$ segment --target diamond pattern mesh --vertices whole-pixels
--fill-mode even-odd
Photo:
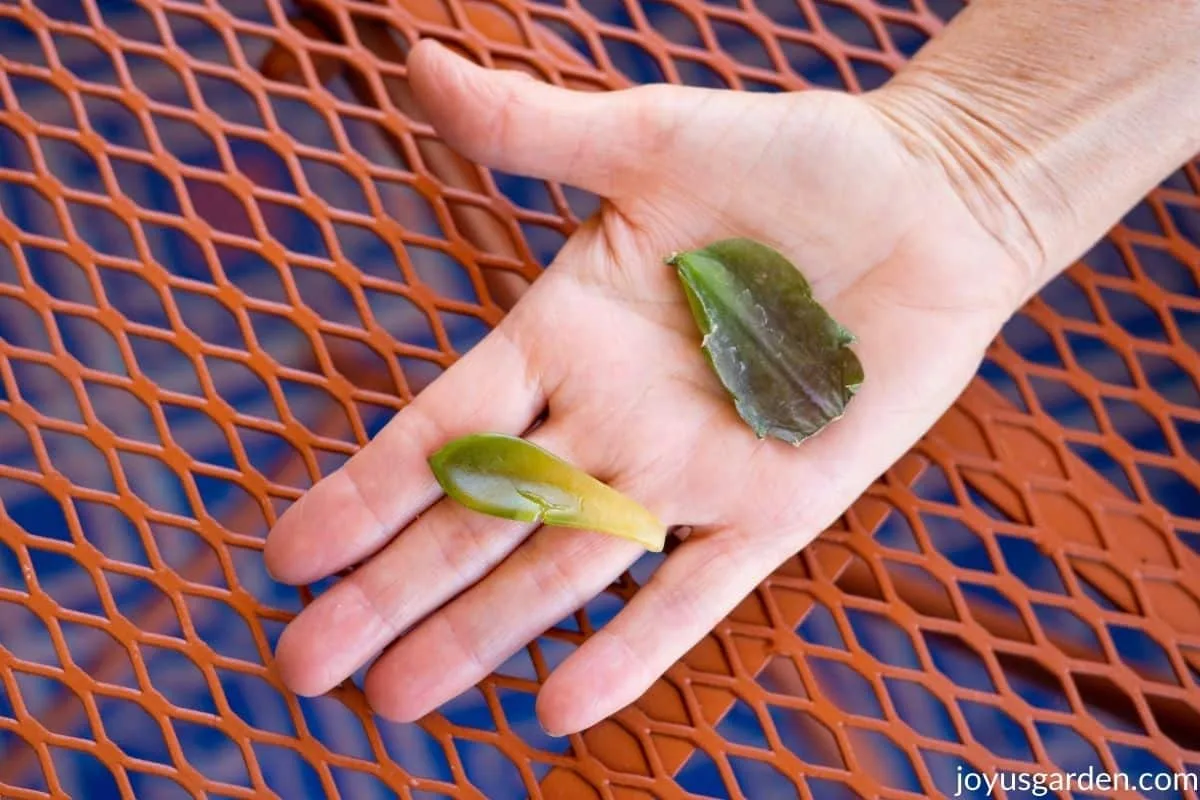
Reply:
[[[285,505],[338,464],[500,318],[521,284],[533,278],[596,200],[568,188],[478,169],[440,143],[409,98],[403,62],[410,41],[433,35],[481,62],[585,90],[661,80],[766,92],[824,86],[860,91],[879,85],[959,8],[936,0],[407,1],[155,0],[0,2],[0,796],[249,796],[647,798],[681,796],[843,798],[953,795],[958,770],[1200,771],[1200,163],[1184,166],[1007,325],[975,382],[943,420],[815,544],[784,565],[631,708],[576,738],[545,737],[531,713],[539,680],[616,611],[655,566],[655,555],[470,692],[414,726],[373,718],[353,683],[312,701],[287,694],[269,665],[282,626],[323,584],[297,593],[268,579],[259,555],[265,531]]]

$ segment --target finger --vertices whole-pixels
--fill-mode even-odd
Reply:
[[[276,649],[276,664],[286,685],[298,694],[309,696],[324,693],[347,678],[413,625],[482,578],[519,545],[538,525],[495,518],[473,511],[445,497],[417,519],[381,551],[310,604],[286,627]],[[549,421],[525,438],[570,461],[569,449]]]
[[[419,102],[441,136],[470,159],[501,170],[569,183],[608,197],[618,192],[621,184],[646,168],[647,162],[642,144],[658,145],[669,130],[668,107],[645,102],[655,91],[651,86],[612,92],[578,92],[539,82],[520,72],[484,69],[456,55],[431,39],[416,43],[408,60],[410,81]]]
[[[367,677],[366,692],[377,712],[394,719],[415,719],[477,682],[538,635],[603,590],[645,551],[638,544],[595,532],[545,526],[539,529],[484,579],[422,623],[376,662]],[[547,437],[542,445],[591,473],[602,475],[603,452],[590,437],[585,448],[579,436],[552,419],[534,434]],[[661,507],[619,478],[609,481],[615,488],[665,515],[677,512],[673,506]]]
[[[610,623],[591,637],[552,674],[540,692],[536,710],[543,729],[555,736],[583,730],[636,700],[651,684],[738,604],[778,564],[780,553],[757,551],[745,546],[750,539],[729,528],[716,532],[695,532],[673,553]]]
[[[478,580],[523,540],[536,525],[490,518],[443,498],[376,556],[329,589],[306,608],[285,628],[276,648],[276,663],[284,683],[294,692],[307,697],[322,694],[345,680],[417,621]]]
[[[386,718],[413,722],[481,680],[526,644],[605,589],[646,551],[636,543],[599,533],[544,526],[481,583],[428,619],[381,657],[367,674],[365,689],[372,708]]]
[[[882,315],[871,291],[831,299],[829,311],[860,336],[859,354],[869,378],[843,418],[797,449],[771,440],[759,442],[752,462],[747,460],[738,483],[712,492],[725,499],[724,523],[692,536],[667,558],[651,580],[613,620],[569,657],[549,678],[538,697],[538,716],[545,730],[559,735],[584,729],[636,700],[652,683],[716,625],[780,563],[822,531],[946,409],[971,372],[971,360],[945,365],[941,373],[932,375],[912,358],[900,357],[888,343],[904,341],[906,353],[937,352],[947,339],[966,336],[987,341],[958,323],[937,331],[927,320],[917,320],[921,309],[898,309]],[[706,464],[726,481],[731,475],[715,465],[730,462],[729,441],[716,439],[691,451],[689,471],[704,474]],[[911,387],[921,380],[925,385],[919,402],[910,402]],[[797,498],[791,502],[762,503],[763,498]]]
[[[545,405],[544,390],[538,379],[541,370],[530,361],[525,348],[519,345],[519,326],[510,317],[402,409],[375,438],[345,464],[307,492],[283,514],[267,538],[263,555],[270,575],[285,583],[302,584],[318,580],[368,556],[442,494],[426,460],[443,443],[459,436],[480,431],[519,434],[528,429]]]

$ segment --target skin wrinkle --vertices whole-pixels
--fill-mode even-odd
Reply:
[[[745,172],[752,174],[757,173],[766,161],[774,154],[774,150],[778,143],[785,134],[791,130],[790,122],[799,115],[799,109],[793,105],[789,105],[786,109],[784,114],[762,146],[761,151],[748,166],[744,168]],[[729,207],[734,204],[731,198],[727,198],[719,205],[723,216],[727,216]],[[744,194],[750,187],[740,186],[735,198]]]
[[[1045,268],[1047,248],[1028,218],[1017,206],[1014,195],[1004,185],[1003,173],[973,147],[971,138],[950,124],[958,107],[956,101],[928,85],[915,83],[904,86],[910,96],[893,94],[875,106],[896,126],[909,150],[920,159],[938,164],[950,180],[961,200],[977,221],[1023,269],[1031,286],[1035,283],[1034,277]],[[1013,242],[1005,235],[1010,215],[1016,215],[1021,241]],[[953,111],[945,116],[930,106],[939,102],[948,103]],[[928,138],[935,139],[941,147],[929,145]],[[916,123],[913,118],[921,119],[924,124]]]
[[[508,81],[503,100],[494,104],[495,110],[489,124],[485,129],[492,130],[484,156],[490,161],[503,162],[505,153],[513,151],[510,143],[516,144],[518,140],[513,136],[513,125],[520,112],[520,106],[526,102],[524,94],[520,92],[518,86]]]
[[[973,322],[981,315],[985,315],[989,322],[996,316],[1003,316],[998,310],[1000,303],[984,301],[981,297],[972,300],[952,298],[953,302],[935,303],[924,297],[915,302],[904,297],[904,287],[890,281],[885,284],[895,292],[895,297],[889,295],[878,300],[881,310],[888,308],[900,308],[917,312],[948,312],[965,317],[967,323]]]
[[[621,239],[638,240],[644,235],[630,217],[624,213],[619,202],[603,199],[601,203],[601,214],[598,225],[591,228],[602,244],[600,263],[610,265],[609,269],[622,276],[624,284],[630,285],[636,282],[629,281],[629,272],[636,268],[633,264],[624,263],[619,253],[630,248],[621,247]],[[615,299],[623,299],[622,295],[615,293],[608,296]]]
[[[394,623],[393,614],[385,614],[381,604],[376,601],[377,592],[369,592],[356,581],[347,581],[348,590],[354,593],[362,607],[368,610],[375,621],[387,631],[388,635],[385,641],[392,641],[404,631]],[[333,683],[340,682],[340,678]]]
[[[813,503],[804,503],[798,508],[792,505],[780,508],[775,514],[767,513],[760,505],[747,502],[736,504],[730,511],[728,524],[733,524],[733,520],[750,518],[754,520],[754,528],[762,529],[792,530],[802,532],[801,539],[804,544],[824,529],[817,524],[823,515],[814,513]],[[807,497],[824,498],[831,496],[829,487],[833,479],[829,470],[813,470],[811,478],[822,483],[815,485],[811,482],[800,489]],[[755,487],[779,482],[768,476],[762,476],[756,472],[748,475],[740,488],[740,496],[752,498]],[[777,449],[777,446],[791,447],[775,440],[762,439],[759,443],[760,447]],[[788,541],[788,549],[798,549],[793,541]]]
[[[672,218],[679,210],[672,208],[659,208],[656,202],[661,198],[654,197],[635,202],[626,214],[627,218],[642,218],[641,227],[647,230],[659,229],[675,232],[673,239],[686,239],[689,232],[678,230],[678,221]],[[723,204],[713,202],[707,193],[700,195],[694,192],[687,176],[668,173],[662,177],[665,195],[680,198],[686,198],[687,205],[706,213],[706,217],[724,220],[726,200]],[[684,242],[679,242],[675,250],[686,246]]]
[[[669,474],[669,466],[682,462],[687,463],[692,455],[702,450],[702,435],[686,441],[683,446],[661,451],[656,455],[632,466],[627,466],[619,476],[613,476],[611,483],[615,488],[628,494],[636,499],[642,499],[640,495],[646,495],[645,501],[649,503],[649,497],[658,492],[637,491],[636,487],[658,487],[662,485],[662,475]],[[703,513],[695,513],[701,504],[695,503],[689,507],[693,513],[687,522],[676,520],[668,520],[664,521],[668,528],[681,525],[696,527],[711,525],[715,522],[707,510]],[[713,416],[722,412],[714,409]]]
[[[440,624],[449,633],[449,641],[463,654],[467,657],[468,665],[475,674],[486,674],[491,671],[487,666],[482,653],[472,643],[469,628],[465,629],[455,619],[453,612],[449,608],[446,613],[437,614],[429,618],[428,623],[432,625]],[[427,713],[427,709],[422,708],[422,713]]]
[[[1162,14],[1145,14],[1138,5],[1111,0],[1042,3],[1016,0],[969,5],[943,36],[936,37],[892,83],[876,94],[900,96],[910,85],[936,84],[957,103],[993,121],[1020,146],[996,151],[997,169],[1006,175],[1016,209],[1025,215],[1041,241],[1053,245],[1030,290],[1038,288],[1050,276],[1045,273],[1081,255],[1109,223],[1181,161],[1200,150],[1200,65],[1195,32],[1200,29],[1200,1],[1161,3]],[[1030,42],[1048,44],[1047,25],[1052,19],[1054,47],[1031,47]],[[971,47],[975,41],[988,41],[989,48]],[[1061,53],[1081,53],[1083,57],[1063,58]],[[936,117],[940,99],[930,105]]]
[[[679,113],[669,116],[658,113],[663,103],[678,105],[683,101],[676,91],[680,87],[669,87],[662,85],[642,85],[629,90],[633,96],[624,104],[617,106],[627,113],[632,109],[634,113],[627,123],[634,126],[635,140],[639,142],[640,161],[656,165],[650,172],[658,173],[659,156],[672,153],[686,144],[682,141],[687,127],[686,121],[698,115],[701,108],[711,100],[705,92],[686,92],[694,101]],[[626,186],[636,186],[638,181],[624,181]],[[625,192],[616,192],[614,197],[619,197]]]
[[[452,434],[437,418],[425,411],[423,403],[410,402],[393,417],[379,437],[386,439],[397,438],[402,431],[406,434],[401,440],[401,447],[410,448],[419,443],[415,449],[421,452],[430,452],[436,444],[447,441]],[[385,536],[394,523],[388,521],[385,514],[368,499],[367,481],[377,476],[364,477],[358,474],[367,462],[362,459],[351,458],[341,469],[371,515],[378,523],[380,536]],[[436,501],[436,496],[422,506],[426,509]]]
[[[790,119],[798,115],[798,109],[794,106],[789,106],[783,117],[764,145],[761,152],[746,171],[751,174],[756,173],[767,159],[774,155],[773,150],[779,141],[792,127],[788,124]],[[756,189],[756,187],[743,185],[732,191],[733,196],[725,199],[719,206],[721,217],[727,217],[730,206],[734,205],[735,200]]]
[[[577,165],[584,160],[584,156],[588,154],[587,149],[592,141],[586,137],[577,137],[572,146],[573,150],[572,155],[568,158],[566,172],[568,174],[580,174],[581,171],[577,169]],[[608,180],[611,184],[611,171],[608,175]],[[589,161],[597,159],[588,158]]]
[[[872,274],[880,265],[888,262],[897,251],[910,234],[910,232],[905,232],[897,237],[888,254],[855,276],[849,285],[843,286],[826,298],[818,290],[818,282],[809,280],[810,286],[814,299],[826,306],[835,305],[839,299],[848,293],[852,293],[866,277]]]
[[[458,513],[455,521],[457,530],[466,535],[465,543],[459,536],[432,536],[437,543],[438,558],[463,585],[472,583],[480,577],[479,568],[471,569],[472,565],[486,564],[493,560],[491,556],[495,550],[496,537],[486,519],[472,513]],[[398,575],[393,583],[401,580]],[[489,542],[493,543],[491,547],[487,546]]]
[[[948,100],[968,126],[975,127],[976,138],[982,143],[990,142],[990,137],[996,137],[999,143],[989,148],[988,159],[1000,165],[993,177],[1006,202],[1014,209],[1022,226],[1030,231],[1038,245],[1041,260],[1035,266],[1038,271],[1044,271],[1047,254],[1043,236],[1037,231],[1030,213],[1023,209],[1017,198],[1017,191],[1004,187],[1003,170],[1007,168],[1017,173],[1017,179],[1037,187],[1047,203],[1053,207],[1072,213],[1073,205],[1070,194],[1058,181],[1053,171],[1042,166],[1047,159],[1044,147],[1037,146],[1033,142],[1046,141],[1051,134],[1048,130],[1040,129],[1024,115],[1028,103],[1022,102],[1016,90],[1006,92],[993,91],[991,98],[1008,98],[1007,114],[1005,121],[1017,127],[1025,127],[1025,132],[1009,131],[1003,122],[990,120],[984,112],[973,111],[969,103],[957,96]]]
[[[639,589],[639,593],[646,593],[648,601],[653,601],[655,609],[662,618],[671,618],[678,628],[695,628],[700,620],[695,610],[697,598],[712,580],[704,575],[712,559],[700,565],[700,569],[690,571],[687,582],[663,579],[657,582],[658,573],[644,586]],[[694,548],[702,539],[709,545],[704,549],[711,549],[714,543],[718,542],[718,532],[709,532],[690,542]],[[724,563],[717,572],[737,567],[732,563]],[[722,548],[721,553],[726,555],[726,549]],[[614,633],[617,639],[625,638]],[[666,567],[667,561],[660,570]]]
[[[651,493],[634,492],[634,487],[639,485],[640,477],[652,471],[651,464],[618,465],[616,456],[605,456],[589,466],[589,472],[618,489],[627,491],[641,501],[649,502]],[[628,417],[642,406],[651,387],[647,384],[636,399],[624,403],[619,418],[610,413],[609,419],[617,428],[628,429]],[[726,395],[715,376],[708,370],[688,370],[694,374],[699,374],[695,385],[711,397],[723,399]],[[680,455],[677,449],[668,453],[662,453],[663,463],[676,462]],[[712,414],[732,413],[732,408],[727,408],[723,403]],[[551,414],[559,403],[555,398],[550,398]],[[694,333],[694,329],[683,334],[690,338]],[[568,401],[563,412],[571,407]],[[695,519],[691,524],[698,524]],[[655,464],[661,463],[656,459]]]
[[[346,589],[340,589],[341,594],[351,590],[351,598],[342,598],[335,607],[336,611],[343,612],[347,602],[355,602],[359,608],[366,610],[370,619],[384,630],[383,642],[388,642],[396,638],[401,632],[392,625],[367,595],[357,586],[349,584]],[[337,662],[331,659],[318,662],[320,668],[311,684],[298,686],[292,681],[287,684],[300,694],[306,696],[315,696],[328,691],[342,682],[346,676],[334,668]],[[285,630],[285,636],[289,635]]]
[[[633,305],[639,318],[669,332],[690,336],[692,328],[688,318],[680,315],[674,325],[662,316],[661,309],[666,306],[681,307],[679,298],[675,297],[669,300],[657,300],[638,297],[630,297],[628,291],[623,296],[619,291],[609,288],[613,282],[599,280],[589,271],[570,272],[548,271],[539,278],[539,282],[556,281],[565,278],[588,294],[598,296],[622,306]],[[639,239],[639,227],[631,223],[615,204],[610,204],[613,214],[603,216],[599,225],[591,229],[603,242],[602,257],[596,260],[606,264],[618,265],[625,261],[617,255],[623,249],[631,249],[615,244],[617,238]],[[615,266],[612,271],[625,279],[625,271]],[[644,305],[651,306],[647,313],[642,313],[637,307]],[[626,237],[618,236],[621,230],[628,232]],[[637,249],[647,249],[634,244]],[[671,268],[660,264],[665,269]]]
[[[634,600],[641,608],[654,607],[654,621],[668,620],[672,630],[701,630],[709,626],[697,610],[714,596],[724,594],[719,588],[726,583],[722,579],[731,572],[754,577],[756,584],[782,559],[776,560],[778,544],[750,550],[740,545],[740,537],[734,530],[727,528],[709,532],[706,536],[690,536],[639,591]],[[647,633],[645,614],[635,623],[623,614],[601,630],[606,631],[628,655],[631,664],[639,665],[644,672],[646,660],[639,656],[626,637],[644,639]],[[719,611],[725,615],[742,600],[739,592],[722,598]],[[581,720],[585,725],[597,721],[590,717]],[[706,555],[697,561],[696,556],[702,553]],[[640,679],[635,685],[644,685]]]
[[[472,585],[488,571],[489,566],[520,547],[537,526],[531,525],[523,532],[515,525],[511,536],[497,536],[496,531],[488,529],[488,518],[472,514],[458,514],[456,523],[471,539],[466,545],[457,536],[433,536],[442,565],[448,568],[463,585]],[[403,575],[397,572],[389,576],[389,580],[380,586],[361,590],[395,632],[392,638],[413,627],[435,612],[437,608],[430,608],[401,625],[397,620],[411,615],[412,608],[421,606],[411,598],[389,616],[382,612],[389,603],[380,598],[403,599],[406,593],[393,591],[405,584]],[[357,586],[353,573],[349,580]]]
[[[834,235],[823,236],[818,232],[809,231],[809,236],[802,242],[787,240],[771,235],[772,224],[765,223],[748,232],[745,227],[753,221],[738,219],[730,213],[735,198],[744,195],[731,195],[719,201],[713,200],[710,193],[696,194],[687,175],[667,173],[662,178],[668,190],[664,193],[677,198],[686,198],[688,208],[667,213],[655,206],[654,198],[642,198],[642,207],[630,209],[627,215],[649,217],[659,227],[670,229],[676,227],[680,218],[705,218],[722,219],[726,231],[719,235],[711,234],[703,238],[710,240],[739,233],[757,238],[783,252],[788,253],[805,248],[833,249],[844,243]],[[807,276],[815,288],[835,278],[837,273],[847,271],[830,268]],[[657,249],[666,252],[696,245],[700,237],[693,236],[686,231],[680,231],[680,236],[676,247],[665,246]],[[831,93],[813,90],[804,93],[807,98],[831,103],[845,99]],[[790,166],[785,158],[779,168],[784,169]],[[853,268],[859,275],[864,269],[856,264]],[[785,121],[796,112],[790,112],[784,116]],[[787,126],[773,125],[775,131]],[[736,127],[725,129],[731,132],[737,131]],[[822,135],[819,130],[812,135]],[[722,184],[722,190],[730,184]]]
[[[586,556],[599,555],[592,552],[598,548],[594,543],[588,542],[586,546],[576,546],[557,556],[551,551],[551,556],[545,559],[542,551],[550,548],[531,546],[520,548],[514,555],[523,560],[529,565],[528,574],[542,597],[554,598],[559,597],[566,598],[565,604],[576,610],[586,604],[590,597],[583,594],[578,587],[583,581],[569,569],[565,569],[564,565],[577,564],[590,564],[591,560]]]
[[[729,395],[714,375],[708,374],[702,377],[693,370],[684,371],[678,370],[671,373],[668,377],[686,387],[706,394],[715,399],[723,401]],[[727,413],[735,413],[731,406],[720,410],[714,410],[708,417],[709,421],[719,416],[723,416]]]
[[[591,596],[591,592],[584,594],[578,587],[588,582],[567,567],[571,565],[591,565],[595,563],[593,556],[601,556],[608,541],[595,539],[557,540],[551,545],[547,539],[541,538],[529,546],[518,548],[512,557],[528,563],[528,567],[523,574],[534,585],[539,597],[547,598],[549,603],[569,605],[572,609],[582,607]],[[474,675],[483,676],[510,655],[514,648],[498,631],[498,635],[487,639],[488,649],[474,648]],[[447,617],[446,622],[459,646],[468,637],[453,619],[458,612],[453,606],[435,615]],[[635,557],[630,557],[620,570],[626,569]],[[565,598],[561,604],[556,602],[561,598]],[[556,532],[555,537],[565,532]],[[543,535],[548,528],[542,528]]]
[[[603,178],[594,171],[594,165],[605,160],[596,151],[605,146],[609,151],[604,154],[610,161],[614,154],[620,154],[622,148],[613,141],[598,143],[589,137],[578,136],[572,144],[573,151],[567,162],[564,174],[589,175],[588,187],[580,187],[604,196],[611,195],[616,189],[620,181],[616,176],[629,172],[641,172],[642,166],[635,161],[631,163],[624,159],[604,170]],[[583,169],[576,166],[582,163],[588,164]],[[604,101],[612,100],[610,97],[603,97]]]
[[[366,490],[363,481],[358,472],[358,467],[354,466],[356,462],[351,458],[342,468],[346,480],[362,507],[366,509],[376,526],[376,533],[363,538],[374,540],[385,538],[392,525],[385,520],[383,515],[376,507],[374,502],[369,499],[369,494]]]
[[[509,312],[502,323],[492,330],[489,336],[496,337],[514,352],[521,367],[521,377],[524,391],[536,398],[544,411],[550,396],[556,391],[559,381],[547,378],[551,374],[548,363],[535,365],[535,361],[543,361],[534,357],[540,351],[534,346],[539,339],[535,338],[531,343],[523,345],[519,335],[525,326],[525,315],[518,316],[519,312]],[[536,324],[529,328],[536,330]]]

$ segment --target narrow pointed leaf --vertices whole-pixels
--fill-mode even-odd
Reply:
[[[547,451],[521,438],[497,434],[486,433],[466,436],[450,442],[431,456],[429,463],[436,478],[448,496],[467,507],[479,512],[507,519],[594,530],[633,540],[654,552],[662,551],[667,528],[649,511],[631,499]]]
[[[737,411],[760,439],[768,435],[796,445],[842,415],[864,379],[862,365],[849,347],[855,340],[852,334],[836,322],[813,297],[808,283],[799,270],[777,251],[748,239],[730,239],[667,259],[676,268],[703,339],[702,345],[715,372],[733,398]]]

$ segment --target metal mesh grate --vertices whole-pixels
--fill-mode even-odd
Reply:
[[[269,668],[275,638],[306,597],[267,579],[259,551],[267,526],[292,498],[332,469],[500,318],[519,281],[532,279],[595,200],[568,188],[480,170],[449,151],[421,121],[405,87],[404,53],[415,36],[436,36],[482,62],[584,89],[658,80],[771,92],[819,85],[858,90],[878,85],[959,7],[952,1],[784,0],[519,3],[465,1],[0,2],[0,796],[310,796],[636,798],[684,796],[853,798],[954,794],[957,770],[1200,771],[1200,165],[1183,167],[1007,326],[976,381],[950,413],[819,541],[780,569],[634,706],[583,735],[560,741],[541,734],[531,711],[538,680],[616,611],[656,563],[649,555],[609,591],[548,633],[478,687],[415,726],[374,719],[353,684],[313,701],[288,695]]]

